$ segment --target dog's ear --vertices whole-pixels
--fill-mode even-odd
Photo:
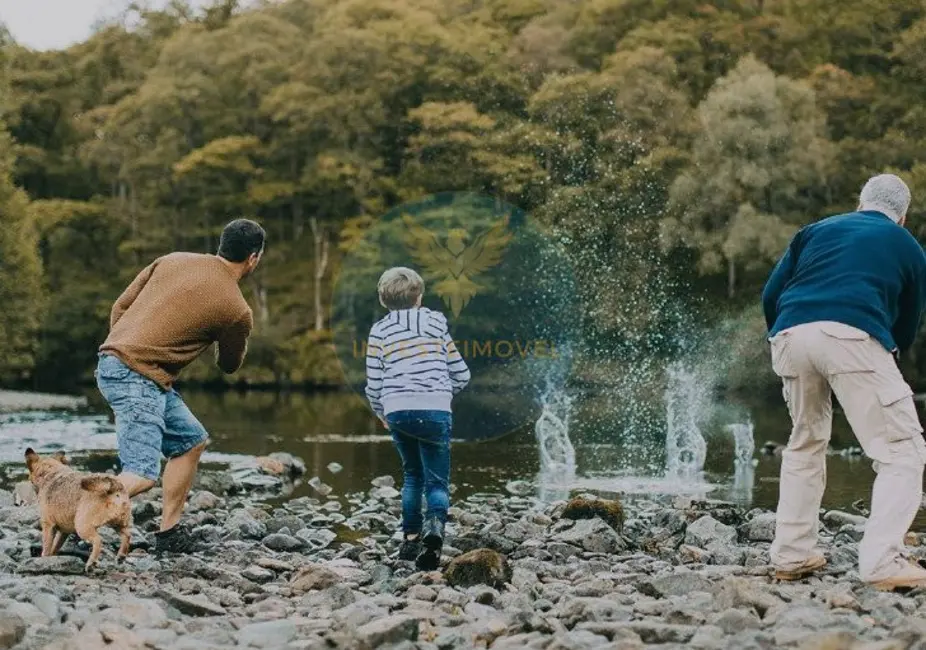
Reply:
[[[38,461],[40,457],[36,453],[30,446],[25,452],[24,456],[27,467],[31,470],[32,466]]]
[[[53,456],[54,459],[61,463],[65,465],[69,465],[69,462],[65,455],[64,451],[57,451]]]

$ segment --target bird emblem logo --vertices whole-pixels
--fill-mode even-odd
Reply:
[[[439,277],[434,289],[456,318],[474,296],[485,287],[476,282],[479,276],[500,263],[512,235],[508,231],[509,215],[480,234],[468,245],[469,234],[465,229],[455,228],[448,231],[444,245],[435,233],[415,223],[407,213],[402,218],[407,230],[404,236],[405,245],[415,262],[422,266],[428,275]]]

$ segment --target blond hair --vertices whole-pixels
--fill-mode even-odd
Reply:
[[[378,282],[377,288],[380,301],[383,306],[391,310],[409,309],[417,306],[419,298],[424,294],[424,282],[420,275],[412,269],[405,267],[395,267],[387,270],[383,273]]]

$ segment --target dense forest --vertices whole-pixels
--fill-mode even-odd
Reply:
[[[238,377],[224,380],[208,362],[191,367],[187,380],[331,386],[341,381],[328,318],[332,287],[346,251],[389,208],[440,191],[478,192],[518,206],[567,245],[576,269],[585,333],[602,348],[610,342],[654,354],[670,301],[692,327],[721,327],[737,366],[729,370],[732,388],[764,385],[767,363],[757,299],[766,275],[797,227],[832,213],[854,208],[861,185],[872,174],[894,170],[913,190],[912,230],[926,237],[926,5],[920,0],[379,0],[282,0],[248,5],[222,0],[201,11],[174,0],[162,11],[129,4],[120,20],[100,27],[90,39],[64,51],[36,52],[20,46],[0,28],[0,382],[51,388],[90,378],[112,302],[129,280],[153,258],[172,250],[214,252],[223,223],[240,215],[262,221],[270,237],[263,268],[243,285],[258,322],[247,364]],[[903,362],[914,383],[926,378],[926,336]]]

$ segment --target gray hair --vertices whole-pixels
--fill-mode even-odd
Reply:
[[[415,307],[419,298],[424,292],[424,282],[421,276],[414,270],[406,267],[393,267],[384,272],[380,278],[377,287],[380,301],[384,307],[391,310],[408,309]]]
[[[896,222],[900,222],[905,217],[911,201],[911,193],[908,187],[898,176],[891,174],[882,174],[873,177],[866,183],[861,192],[859,200],[859,210],[873,210],[883,213]]]

